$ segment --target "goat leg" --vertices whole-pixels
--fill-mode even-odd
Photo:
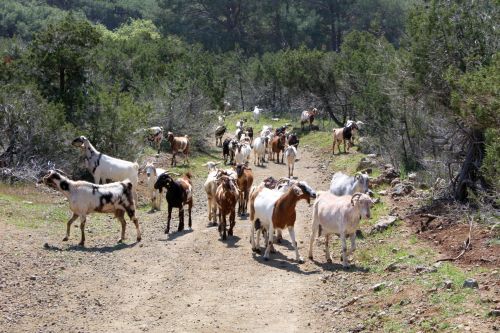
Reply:
[[[63,239],[63,241],[68,241],[70,234],[70,230],[72,223],[80,216],[74,213],[73,212],[73,216],[68,220],[67,225],[66,235]]]
[[[180,209],[179,207],[179,221],[178,232],[183,231],[184,229],[184,210],[182,206]]]
[[[136,228],[137,236],[137,242],[140,242],[142,238],[142,237],[138,221],[138,219],[134,216],[132,219],[133,222]]]
[[[192,204],[189,204],[188,209],[188,220],[189,218],[188,222],[189,230],[193,229],[192,228],[192,219],[191,215],[192,209]]]
[[[83,247],[85,242],[85,234],[84,232],[85,228],[86,218],[85,216],[81,216],[80,219],[81,238],[79,245]]]
[[[235,213],[234,209],[233,209],[230,214],[230,227],[228,233],[229,236],[233,236],[233,229],[235,225]]]
[[[170,229],[170,223],[171,219],[172,207],[169,202],[168,207],[168,211],[167,226],[165,230],[165,234],[168,234]]]
[[[121,224],[121,237],[118,241],[118,243],[122,243],[123,242],[125,238],[126,222],[124,218],[124,215],[122,211],[117,217]]]
[[[226,216],[225,212],[223,213],[222,214],[222,240],[226,240],[227,239],[226,222]]]
[[[332,262],[332,258],[330,253],[329,244],[329,239],[330,235],[328,234],[326,234],[325,237],[325,253],[327,262],[330,263]]]

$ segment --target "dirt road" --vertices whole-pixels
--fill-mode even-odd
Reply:
[[[167,212],[143,213],[139,216],[143,232],[143,241],[139,244],[134,243],[135,229],[128,225],[126,245],[115,245],[116,238],[103,238],[92,232],[92,223],[88,223],[89,233],[85,249],[76,246],[79,236],[76,222],[69,243],[61,242],[63,234],[19,230],[0,222],[0,253],[2,257],[0,277],[0,332],[59,332],[63,331],[96,332],[118,331],[123,332],[151,331],[156,332],[279,332],[327,331],[316,321],[318,314],[312,303],[314,291],[323,270],[318,265],[307,260],[304,264],[295,263],[293,250],[286,231],[284,243],[276,247],[277,251],[268,262],[263,261],[261,255],[252,253],[249,242],[249,221],[237,219],[234,236],[222,243],[216,228],[207,226],[206,200],[202,186],[204,179],[196,178],[194,194],[193,231],[163,235]],[[303,149],[294,173],[318,190],[327,189],[328,175],[322,175],[317,169],[316,159]],[[298,204],[296,231],[301,255],[306,258],[311,218],[311,208],[303,201]],[[270,162],[266,168],[253,167],[257,184],[266,176],[282,177],[287,175],[287,167]],[[118,224],[110,220],[110,227],[116,228],[118,237]],[[171,230],[176,230],[177,222],[176,216]],[[316,257],[321,255],[317,247]]]

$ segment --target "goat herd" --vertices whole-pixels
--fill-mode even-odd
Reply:
[[[223,124],[224,119],[220,118],[221,123],[215,132],[217,146],[222,146],[224,164],[233,164],[232,168],[218,168],[219,163],[207,162],[208,175],[203,187],[206,192],[209,224],[217,227],[223,241],[233,235],[236,215],[248,215],[251,222],[250,242],[254,252],[260,252],[260,240],[261,232],[265,240],[264,260],[268,260],[270,253],[274,251],[273,244],[274,237],[279,242],[281,238],[281,231],[286,228],[289,233],[297,261],[303,261],[298,251],[294,228],[296,217],[296,205],[299,200],[314,201],[313,220],[308,257],[312,259],[312,246],[315,237],[324,234],[326,238],[326,260],[331,262],[328,243],[330,234],[339,234],[342,244],[342,260],[344,266],[348,266],[348,257],[355,249],[356,232],[361,218],[369,218],[372,201],[368,193],[368,175],[359,173],[352,177],[338,172],[332,178],[329,191],[317,192],[304,181],[300,181],[293,177],[294,165],[297,158],[298,135],[287,131],[289,124],[274,129],[266,124],[255,139],[253,128],[244,126],[245,119],[238,121],[235,137],[222,140],[227,127]],[[122,225],[120,242],[124,241],[126,228],[125,213],[133,221],[137,232],[137,241],[141,241],[141,233],[136,213],[137,192],[139,164],[111,157],[96,150],[86,137],[81,136],[73,140],[72,145],[81,148],[86,167],[94,178],[94,183],[71,180],[61,169],[50,170],[40,181],[59,191],[67,197],[73,214],[67,223],[66,235],[63,241],[68,240],[72,223],[80,218],[81,240],[79,245],[84,246],[86,216],[92,212],[113,213]],[[179,208],[178,232],[184,230],[184,207],[188,207],[188,228],[192,227],[191,211],[193,204],[192,175],[188,172],[182,175],[155,167],[153,163],[147,163],[142,169],[147,176],[147,185],[153,210],[160,210],[162,193],[165,188],[168,207],[168,218],[165,233],[169,233],[172,209]],[[254,156],[254,164],[262,166],[266,160],[274,160],[283,163],[285,157],[288,167],[288,178],[275,179],[269,176],[259,185],[253,185],[253,172],[248,166],[252,151]],[[185,158],[185,164],[189,162],[189,136],[176,137],[169,131],[167,137],[172,149],[172,165],[176,165],[176,154],[182,152]],[[353,130],[359,128],[355,122],[349,122],[346,127],[334,130],[333,137],[334,146],[342,141],[350,143]],[[163,127],[148,128],[148,140],[156,145],[159,153],[163,135]],[[301,119],[302,128],[308,121],[311,129],[317,109],[303,111]],[[256,106],[253,113],[255,121],[259,121],[260,110]],[[347,254],[346,236],[351,239],[351,248]]]

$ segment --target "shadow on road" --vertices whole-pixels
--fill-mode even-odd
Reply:
[[[254,253],[252,255],[253,259],[264,265],[304,275],[309,275],[316,274],[321,272],[319,269],[311,271],[306,271],[302,270],[300,264],[293,259],[285,256],[279,252],[271,253],[268,261],[264,260],[263,255],[263,251],[262,254]]]
[[[44,249],[51,251],[68,251],[87,252],[91,253],[93,252],[104,253],[108,253],[129,248],[132,248],[139,244],[139,242],[135,242],[130,244],[122,243],[118,243],[112,246],[105,246],[87,247],[83,247],[79,245],[72,245],[66,248],[61,248],[57,246],[46,244],[44,245]]]

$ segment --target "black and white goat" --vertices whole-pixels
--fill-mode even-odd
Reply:
[[[85,234],[84,232],[87,215],[94,212],[105,213],[114,213],[115,217],[120,221],[122,225],[120,243],[125,239],[126,222],[124,216],[126,213],[135,225],[137,232],[137,241],[141,241],[141,234],[138,221],[135,215],[136,209],[136,204],[133,195],[133,187],[132,182],[128,180],[102,185],[98,185],[83,181],[76,181],[70,180],[61,170],[50,170],[47,175],[43,177],[41,181],[48,186],[61,192],[68,200],[73,215],[67,223],[66,235],[62,241],[66,241],[69,239],[71,226],[76,219],[80,217],[81,240],[79,245],[84,246],[85,240]]]

